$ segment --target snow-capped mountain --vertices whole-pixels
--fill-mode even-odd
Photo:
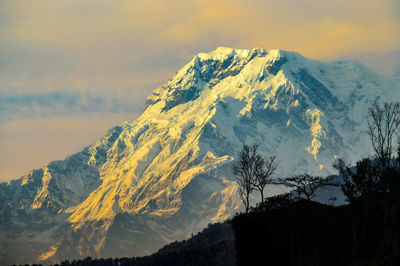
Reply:
[[[241,203],[236,194],[238,188],[232,177],[231,164],[243,144],[258,144],[265,155],[277,154],[280,162],[279,175],[284,176],[305,172],[318,175],[327,175],[333,173],[332,165],[336,157],[344,157],[354,161],[370,152],[367,135],[365,134],[367,111],[373,99],[400,101],[400,79],[380,76],[361,65],[351,61],[322,62],[308,59],[296,53],[278,50],[217,48],[214,52],[198,54],[164,85],[160,86],[148,97],[143,114],[136,120],[123,123],[111,129],[94,144],[62,161],[56,161],[39,170],[34,170],[17,180],[0,184],[0,263],[22,263],[36,261],[56,261],[86,256],[97,257],[135,256],[149,254],[168,242],[183,239],[212,222],[224,220],[240,208]]]

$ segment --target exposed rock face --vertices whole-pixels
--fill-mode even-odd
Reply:
[[[148,98],[145,111],[137,120],[126,122],[113,128],[92,145],[62,161],[53,162],[42,169],[32,171],[18,180],[0,184],[0,253],[0,262],[9,264],[39,261],[56,261],[86,256],[132,256],[150,254],[168,242],[185,238],[212,222],[226,219],[241,206],[237,193],[237,184],[232,180],[231,163],[243,144],[258,143],[264,155],[277,154],[280,162],[279,174],[284,176],[304,172],[321,175],[333,173],[332,164],[336,156],[355,160],[369,152],[368,140],[365,133],[367,108],[374,99],[400,100],[400,79],[383,77],[352,61],[322,62],[307,59],[296,53],[263,49],[241,50],[219,48],[213,52],[199,54],[164,85],[156,89]]]

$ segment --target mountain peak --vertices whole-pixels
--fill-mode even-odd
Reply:
[[[269,50],[261,48],[245,49],[236,49],[225,47],[220,47],[213,51],[208,53],[200,53],[193,58],[188,64],[181,69],[164,85],[155,90],[147,99],[145,106],[145,110],[151,105],[158,103],[165,103],[162,107],[162,111],[167,111],[174,107],[183,103],[197,99],[201,93],[206,88],[211,88],[223,80],[229,77],[234,77],[240,73],[251,78],[265,77],[264,72],[272,75],[276,75],[283,65],[287,62],[286,53],[278,49],[273,49]],[[246,68],[246,71],[241,71]]]
[[[197,57],[202,60],[221,60],[225,59],[228,57],[235,56],[239,58],[247,58],[252,55],[267,56],[271,58],[278,58],[282,56],[282,51],[278,49],[266,49],[262,48],[244,49],[236,49],[228,47],[218,47],[218,48],[211,52],[207,53],[200,53],[195,57]]]
[[[79,252],[78,256],[95,256],[118,249],[120,256],[128,254],[142,255],[157,248],[170,241],[184,238],[209,223],[226,219],[239,208],[238,186],[232,178],[231,164],[244,144],[258,144],[264,156],[277,155],[281,166],[277,174],[281,177],[302,173],[325,175],[333,173],[332,165],[336,156],[355,160],[368,152],[368,136],[364,133],[369,104],[378,97],[383,101],[399,99],[399,84],[396,80],[373,75],[354,64],[338,62],[321,62],[305,58],[298,54],[275,49],[237,49],[221,47],[209,53],[201,53],[196,56],[165,84],[156,89],[148,99],[147,108],[139,118],[115,127],[94,144],[79,153],[35,171],[23,178],[10,184],[0,183],[0,225],[0,236],[10,234],[9,239],[16,239],[23,232],[27,245],[36,241],[34,232],[44,232],[50,237],[40,250],[44,257],[62,258],[71,256],[71,252]],[[283,192],[272,186],[267,195]],[[37,245],[31,244],[31,254],[37,254]],[[21,250],[16,242],[14,250]],[[134,243],[142,243],[143,249]]]

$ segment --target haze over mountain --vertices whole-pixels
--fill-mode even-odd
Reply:
[[[19,179],[0,184],[0,263],[22,263],[36,261],[57,261],[85,256],[117,257],[150,254],[168,242],[183,239],[212,222],[224,220],[241,207],[237,194],[238,185],[232,179],[231,164],[243,144],[259,143],[261,152],[266,155],[277,154],[280,162],[279,176],[303,173],[326,175],[333,173],[332,165],[335,157],[343,157],[353,161],[369,153],[368,137],[365,133],[367,110],[373,100],[400,100],[400,78],[380,76],[362,65],[351,61],[321,62],[304,58],[300,54],[275,49],[271,50],[260,49],[242,50],[221,47],[210,53],[200,53],[148,97],[144,111],[138,119],[123,123],[111,129],[94,144],[62,161],[51,162],[44,168],[31,171]],[[268,193],[280,193],[272,188]]]

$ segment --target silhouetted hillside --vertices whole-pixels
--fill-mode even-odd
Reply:
[[[272,206],[257,208],[247,214],[240,214],[228,222],[211,225],[200,233],[185,241],[171,243],[150,256],[138,258],[104,259],[88,259],[71,262],[64,262],[60,265],[236,265],[382,265],[400,265],[400,196],[393,193],[377,193],[366,196],[349,205],[335,207],[305,200],[280,202],[282,207]]]
[[[272,210],[268,212],[254,212],[236,217],[232,221],[235,231],[236,241],[237,261],[239,265],[257,265],[259,261],[263,261],[267,265],[400,265],[400,200],[398,195],[385,193],[367,196],[350,205],[334,207],[303,200],[296,202],[285,208]]]
[[[236,258],[234,244],[234,233],[231,224],[227,222],[225,223],[210,224],[206,229],[187,240],[179,242],[174,242],[167,245],[151,256],[132,258],[98,259],[87,258],[83,260],[67,261],[62,262],[61,265],[114,265],[138,265],[142,266],[153,265],[219,265],[235,265]]]

